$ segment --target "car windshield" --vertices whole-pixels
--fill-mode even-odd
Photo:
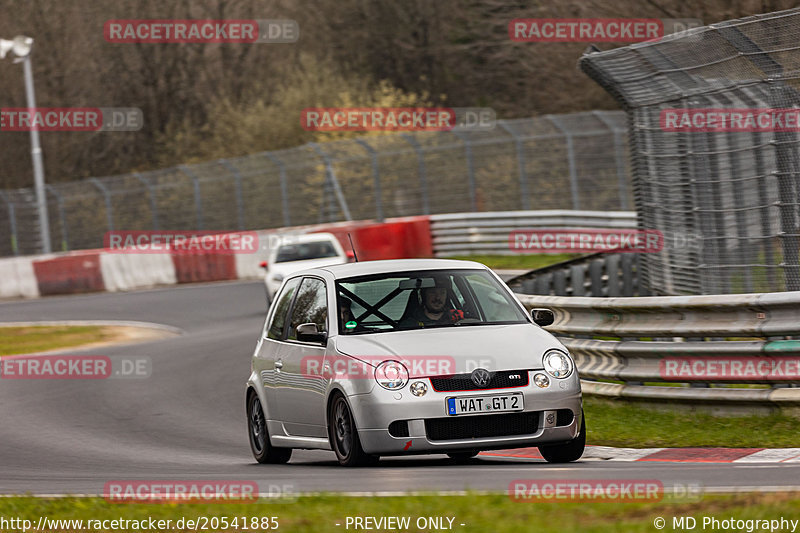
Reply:
[[[446,327],[474,326],[479,325],[528,323],[527,317],[504,287],[485,270],[434,270],[407,272],[396,272],[342,279],[337,282],[339,331],[346,335]]]
[[[331,242],[327,241],[319,241],[302,243],[286,244],[279,247],[276,258],[274,263],[309,260],[331,257],[337,257],[338,255],[335,248]]]

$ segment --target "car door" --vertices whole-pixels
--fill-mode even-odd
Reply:
[[[314,277],[304,277],[298,289],[289,317],[285,347],[281,352],[281,359],[277,362],[281,368],[276,372],[278,397],[278,413],[289,435],[326,438],[325,411],[325,402],[326,380],[321,370],[326,350],[325,344],[321,343],[302,342],[297,339],[297,326],[308,323],[315,323],[319,331],[328,332],[328,301],[326,284],[322,279]]]
[[[278,409],[278,400],[276,396],[276,389],[277,383],[276,374],[281,369],[275,367],[275,362],[282,359],[286,350],[285,336],[286,326],[289,321],[289,314],[293,298],[302,278],[295,278],[286,282],[281,292],[276,297],[273,303],[273,308],[267,321],[257,348],[254,369],[259,375],[264,386],[267,404],[266,408],[269,419],[279,420]]]

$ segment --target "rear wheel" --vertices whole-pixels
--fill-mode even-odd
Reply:
[[[585,418],[582,411],[582,420],[580,432],[576,438],[571,441],[562,444],[546,445],[539,446],[538,449],[545,460],[550,463],[564,463],[578,460],[583,454],[585,448],[586,436],[586,427]]]
[[[363,466],[378,463],[379,457],[367,454],[363,451],[353,417],[346,399],[338,393],[331,404],[329,415],[329,436],[333,450],[336,454],[339,463],[344,466]]]
[[[264,411],[258,396],[255,392],[251,392],[247,404],[248,430],[249,439],[252,452],[255,458],[259,463],[266,464],[280,464],[288,462],[292,453],[292,448],[276,448],[272,446],[269,437],[266,426],[266,419]]]
[[[451,452],[446,454],[458,464],[463,464],[471,462],[471,460],[479,454],[479,450],[460,452]]]

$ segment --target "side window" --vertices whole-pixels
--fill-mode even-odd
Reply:
[[[327,331],[326,325],[328,312],[327,305],[326,285],[321,280],[314,278],[304,278],[297,295],[291,314],[290,328],[287,339],[296,340],[296,327],[305,323],[315,323],[319,331]]]
[[[276,308],[268,332],[268,338],[277,340],[281,340],[283,335],[284,326],[286,322],[286,318],[292,298],[301,278],[297,278],[288,281],[276,304]]]

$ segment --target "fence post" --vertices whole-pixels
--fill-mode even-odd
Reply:
[[[468,183],[471,207],[472,212],[477,212],[476,186],[474,172],[474,165],[471,144],[468,134],[451,129],[451,133],[460,139],[464,143],[465,149],[467,168]]]
[[[290,207],[288,197],[288,188],[286,168],[285,163],[276,156],[266,151],[263,155],[269,159],[279,167],[279,174],[281,194],[284,226],[288,227],[291,226]]]
[[[8,209],[11,235],[11,245],[12,251],[15,256],[19,255],[17,228],[15,212],[15,205],[1,189],[0,192],[0,196],[6,204]]]
[[[107,187],[100,182],[97,178],[92,177],[88,180],[93,183],[101,192],[103,194],[106,208],[107,223],[108,231],[114,231],[113,218],[113,209],[111,199],[110,192]]]
[[[309,143],[310,146],[321,156],[325,163],[326,169],[326,177],[329,181],[331,186],[333,187],[334,193],[338,201],[345,220],[351,221],[352,219],[347,203],[335,174],[330,157],[321,149],[317,143]]]
[[[531,210],[530,201],[527,184],[526,165],[522,144],[522,140],[515,131],[510,128],[504,120],[497,121],[497,123],[512,136],[515,142],[516,148],[519,172],[520,191],[522,203],[522,208],[525,210]]]
[[[373,175],[375,195],[376,213],[377,221],[383,222],[384,216],[382,202],[382,193],[379,169],[377,157],[377,152],[361,138],[356,138],[354,141],[364,147],[370,156],[371,160]]]
[[[159,230],[159,219],[156,201],[155,200],[155,196],[153,188],[141,174],[135,171],[132,175],[139,181],[144,185],[148,192],[149,201],[151,210],[152,221],[153,225],[153,230]]]
[[[423,204],[423,215],[430,215],[430,210],[429,193],[427,181],[427,175],[424,157],[424,150],[414,137],[407,133],[402,133],[401,137],[409,143],[414,149],[417,155],[418,163],[418,170],[420,182],[421,193]]]
[[[603,124],[611,130],[613,134],[615,155],[615,160],[619,189],[621,210],[626,211],[629,209],[628,203],[627,184],[627,173],[625,167],[625,156],[622,141],[622,133],[626,130],[620,130],[605,116],[605,112],[599,111],[592,111],[592,114],[598,118]]]
[[[235,179],[235,195],[237,207],[237,220],[238,228],[241,232],[245,228],[244,217],[244,210],[242,188],[242,177],[237,167],[236,167],[226,159],[223,158],[218,161],[233,174]]]
[[[193,180],[195,206],[196,208],[196,230],[204,230],[202,198],[199,183],[199,179],[194,172],[185,165],[181,165],[177,168]]]
[[[61,226],[61,247],[62,251],[66,251],[69,249],[68,238],[68,232],[65,218],[65,214],[63,202],[63,197],[51,184],[45,184],[46,191],[50,191],[56,198],[57,202],[60,226]]]
[[[563,126],[559,118],[552,115],[545,115],[545,118],[548,120],[565,136],[567,145],[567,154],[570,179],[570,185],[573,209],[580,210],[579,192],[577,182],[577,173],[575,159],[573,137],[571,133]]]

